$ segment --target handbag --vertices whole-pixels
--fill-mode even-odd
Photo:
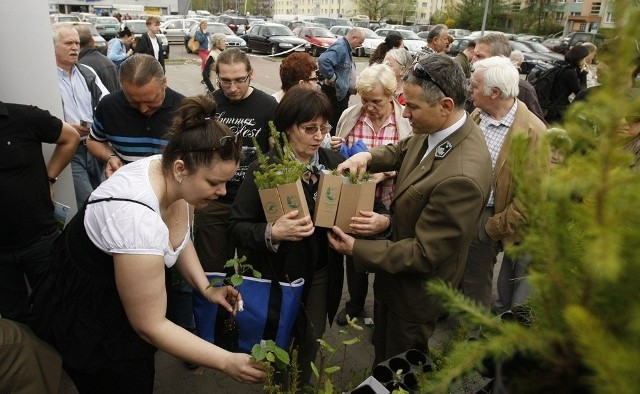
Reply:
[[[200,47],[200,42],[195,39],[195,33],[189,40],[187,46],[188,44],[188,48],[193,52],[198,52],[198,51]]]
[[[196,328],[199,336],[208,341],[230,351],[238,351],[250,353],[253,346],[264,340],[274,340],[279,347],[284,348],[288,346],[292,330],[302,302],[302,293],[305,281],[302,277],[290,283],[280,282],[243,276],[243,282],[235,288],[241,293],[244,304],[243,312],[238,311],[235,319],[231,319],[230,313],[216,304],[210,302],[197,292],[193,292],[193,310]],[[210,281],[216,278],[224,279],[226,275],[222,273],[205,273]],[[235,327],[229,327],[230,321],[235,323]]]

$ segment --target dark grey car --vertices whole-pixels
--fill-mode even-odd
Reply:
[[[270,54],[275,55],[294,52],[306,52],[310,47],[309,42],[303,39],[298,37],[286,26],[278,24],[263,24],[261,25],[256,25],[245,35],[249,53],[253,50]]]

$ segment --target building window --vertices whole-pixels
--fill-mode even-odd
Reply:
[[[583,3],[583,0],[574,0],[575,3]]]
[[[512,5],[512,12],[519,12],[519,11],[521,7],[521,3],[519,2],[514,2]]]
[[[587,26],[587,22],[586,21],[582,21],[581,23],[580,21],[580,26],[579,31],[583,31],[581,32],[588,31],[586,30]]]
[[[592,5],[591,11],[591,15],[599,15],[601,8],[601,2],[594,2]]]
[[[571,11],[570,16],[579,16],[582,14],[579,12],[572,12]]]
[[[562,21],[564,20],[564,16],[565,16],[564,12],[558,12],[557,11],[555,20],[558,21]]]
[[[606,13],[605,22],[608,23],[615,23],[615,19],[613,14],[612,12],[608,12]]]

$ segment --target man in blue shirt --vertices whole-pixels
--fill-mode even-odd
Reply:
[[[64,120],[76,129],[81,137],[81,141],[71,162],[77,206],[82,206],[92,192],[104,179],[101,165],[95,159],[87,149],[86,142],[93,120],[93,112],[99,101],[103,96],[109,93],[94,70],[90,67],[78,63],[80,44],[78,33],[72,25],[57,24],[53,26],[54,47],[56,59],[58,80],[63,106]]]
[[[356,71],[352,56],[352,51],[356,48],[361,46],[365,38],[364,31],[360,28],[354,27],[343,37],[335,41],[325,52],[321,54],[318,60],[319,72],[326,78],[321,88],[331,101],[333,109],[333,114],[329,122],[332,127],[331,135],[334,135],[337,123],[342,113],[348,107],[350,94],[355,91]]]

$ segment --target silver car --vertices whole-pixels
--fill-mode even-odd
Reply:
[[[165,35],[169,43],[183,43],[185,35],[194,24],[197,25],[200,21],[197,19],[171,19],[161,24],[160,27],[161,33]]]

